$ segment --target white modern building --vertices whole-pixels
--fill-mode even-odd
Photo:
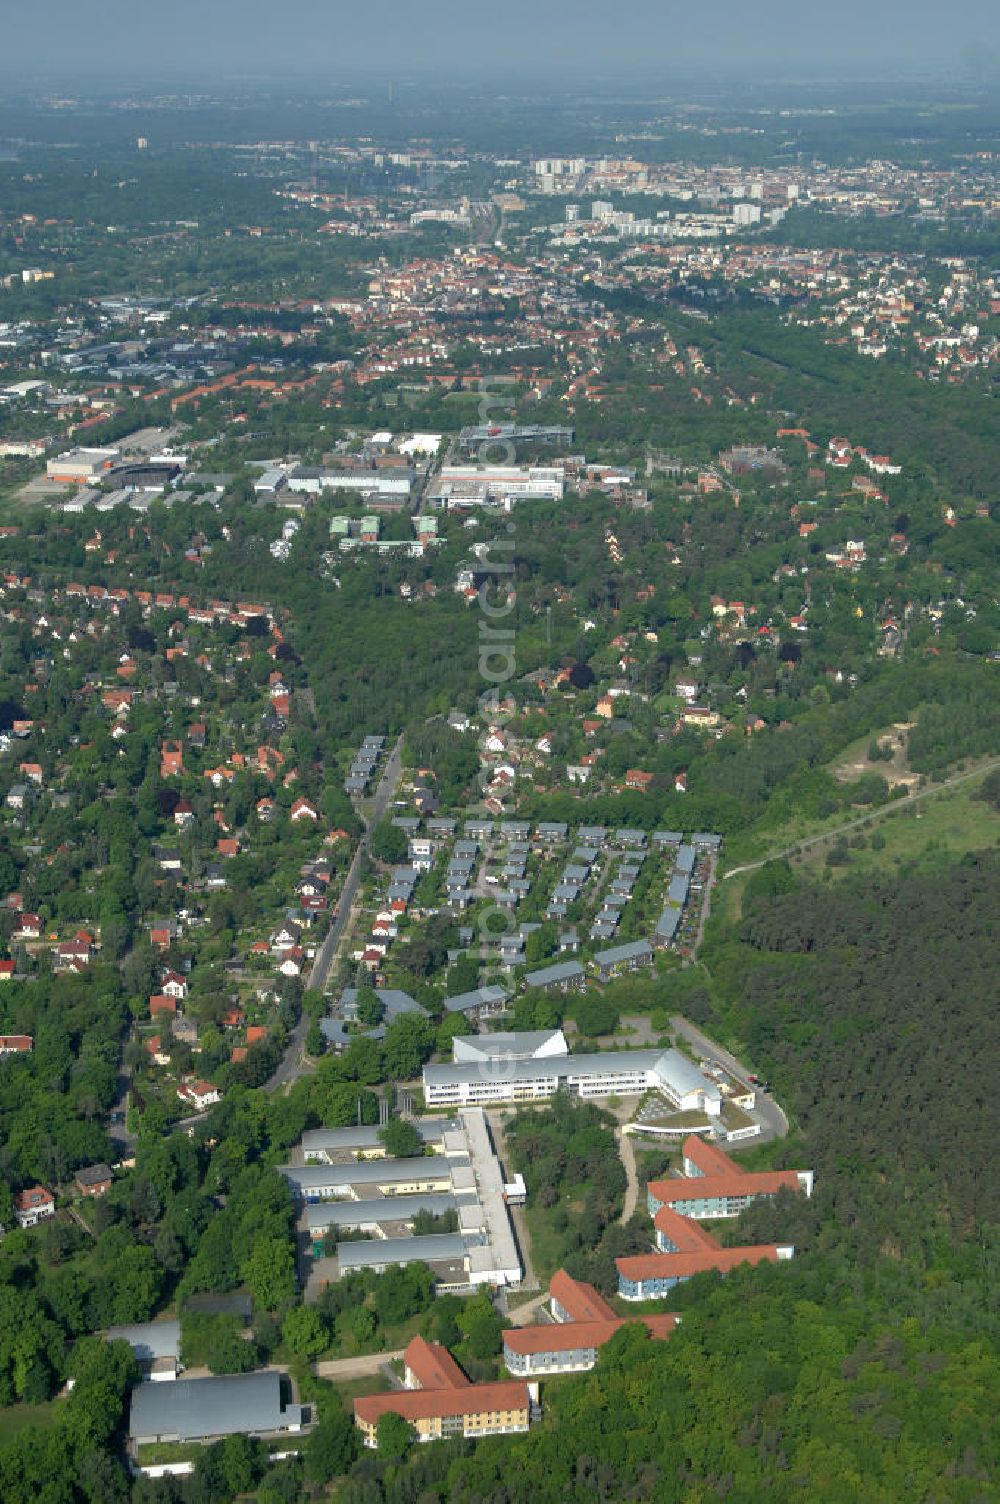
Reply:
[[[700,1111],[714,1117],[721,1113],[722,1097],[719,1087],[676,1049],[652,1049],[519,1058],[499,1053],[489,1059],[442,1065],[426,1065],[423,1070],[424,1099],[429,1107],[487,1105],[505,1102],[517,1103],[544,1099],[561,1090],[582,1098],[640,1095],[651,1089],[660,1091],[679,1111]],[[482,1042],[488,1043],[490,1036],[482,1036]]]

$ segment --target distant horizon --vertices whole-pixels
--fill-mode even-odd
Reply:
[[[419,6],[391,0],[368,12],[340,0],[289,0],[277,9],[261,0],[177,0],[167,8],[125,0],[103,0],[99,20],[69,0],[51,0],[42,8],[17,11],[6,18],[0,77],[73,84],[81,94],[115,87],[103,70],[127,70],[135,81],[173,77],[231,79],[382,76],[395,71],[415,77],[565,77],[577,71],[583,81],[600,77],[703,74],[731,78],[830,80],[923,78],[928,75],[1000,77],[1000,21],[996,7],[985,0],[955,0],[947,9],[919,0],[843,0],[835,13],[817,0],[771,0],[766,9],[722,0],[708,14],[665,0],[622,0],[612,14],[565,0],[509,0],[494,13],[472,12],[457,0],[426,0]]]

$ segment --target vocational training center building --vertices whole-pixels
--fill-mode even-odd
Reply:
[[[783,1188],[812,1196],[813,1171],[745,1172],[716,1146],[692,1134],[683,1144],[683,1177],[650,1182],[647,1186],[647,1202],[653,1217],[656,1253],[618,1258],[619,1295],[625,1300],[640,1301],[664,1297],[680,1282],[708,1269],[724,1273],[744,1263],[753,1264],[786,1260],[794,1256],[794,1246],[772,1244],[724,1247],[698,1221],[734,1217],[756,1199],[776,1197]]]
[[[359,1397],[354,1403],[354,1416],[366,1447],[376,1447],[378,1422],[384,1414],[395,1413],[409,1423],[421,1442],[459,1436],[471,1439],[482,1436],[513,1434],[528,1431],[537,1399],[537,1388],[519,1380],[474,1385],[443,1346],[415,1336],[403,1354],[405,1390]]]

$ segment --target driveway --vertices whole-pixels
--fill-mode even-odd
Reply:
[[[627,1186],[621,1215],[619,1221],[621,1225],[627,1224],[637,1209],[639,1197],[639,1187],[634,1148],[630,1136],[623,1131],[622,1127],[617,1127],[614,1132],[623,1166],[627,1177]]]
[[[318,1361],[313,1365],[315,1373],[318,1377],[336,1382],[345,1382],[359,1378],[378,1376],[391,1361],[403,1359],[403,1350],[395,1350],[334,1360]]]
[[[732,1054],[699,1030],[681,1015],[671,1016],[671,1026],[675,1032],[687,1041],[700,1056],[716,1060],[740,1081],[747,1082],[746,1066]],[[746,1142],[750,1147],[788,1134],[789,1125],[786,1116],[775,1100],[769,1095],[757,1091],[755,1113],[762,1123],[762,1134]]]

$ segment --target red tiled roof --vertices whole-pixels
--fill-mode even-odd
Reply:
[[[355,1416],[368,1425],[375,1425],[382,1415],[393,1412],[412,1423],[421,1419],[440,1418],[500,1411],[530,1410],[528,1385],[522,1381],[509,1381],[452,1389],[401,1391],[358,1397],[354,1402]]]
[[[666,1235],[680,1252],[689,1252],[716,1249],[720,1246],[717,1240],[697,1222],[676,1212],[669,1206],[663,1206],[656,1214],[653,1220],[655,1228]]]
[[[16,1208],[21,1211],[28,1211],[38,1207],[52,1203],[54,1199],[51,1192],[40,1185],[25,1189],[16,1195],[14,1199]]]
[[[682,1156],[695,1164],[706,1176],[737,1172],[737,1167],[734,1161],[716,1145],[696,1135],[689,1135],[684,1141],[682,1148]]]
[[[652,1279],[657,1277],[682,1279],[707,1270],[729,1271],[743,1263],[754,1265],[764,1261],[776,1262],[778,1258],[777,1245],[751,1245],[746,1247],[726,1248],[686,1253],[659,1253],[618,1258],[615,1265],[623,1278],[639,1281]]]
[[[607,1321],[616,1319],[615,1312],[594,1286],[574,1279],[561,1268],[552,1277],[550,1284],[550,1294],[568,1313],[574,1321]]]
[[[555,1322],[505,1330],[503,1337],[504,1346],[511,1352],[524,1355],[592,1348],[598,1348],[611,1339],[623,1324],[622,1320],[616,1318],[609,1320]]]
[[[679,1179],[669,1179],[650,1182],[647,1189],[657,1201],[669,1204],[676,1204],[695,1200],[752,1195],[772,1195],[782,1188],[800,1189],[800,1182],[795,1170],[746,1173],[734,1170],[728,1174]]]
[[[431,1390],[469,1387],[471,1382],[445,1347],[437,1343],[429,1342],[419,1335],[412,1339],[403,1354],[404,1366],[412,1371],[422,1389]]]

